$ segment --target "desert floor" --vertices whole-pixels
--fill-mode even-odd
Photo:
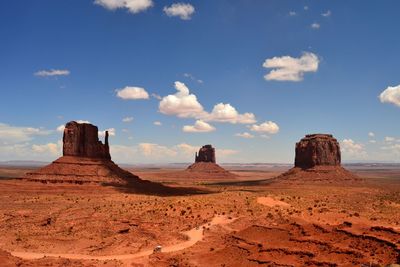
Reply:
[[[45,184],[12,179],[23,175],[29,168],[20,168],[5,167],[0,169],[0,266],[325,266],[382,266],[400,262],[400,167],[380,167],[359,165],[351,167],[355,173],[364,178],[362,182],[342,183],[301,183],[291,184],[271,183],[270,179],[283,172],[285,168],[235,168],[231,171],[239,176],[232,180],[214,180],[208,176],[192,178],[177,169],[135,169],[129,170],[144,179],[163,182],[166,186],[182,188],[179,195],[164,195],[134,194],[123,188],[95,185]],[[162,246],[161,252],[152,253],[157,245]]]

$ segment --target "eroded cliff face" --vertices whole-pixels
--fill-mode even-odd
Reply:
[[[198,179],[196,178],[205,179],[236,179],[236,175],[231,173],[220,166],[216,162],[216,153],[215,149],[212,145],[208,144],[201,147],[198,152],[195,156],[195,163],[191,164],[186,170],[187,173],[189,173],[191,178]]]
[[[206,145],[199,149],[198,155],[196,152],[195,160],[196,164],[198,162],[207,162],[216,163],[215,148],[212,147],[212,145]]]
[[[92,124],[82,123],[83,124],[72,121],[67,123],[64,130],[63,139],[63,156],[86,157],[90,158],[107,159],[112,159],[109,152],[108,137],[108,132],[106,132],[105,139],[105,144],[98,140],[98,128]]]
[[[303,169],[312,168],[316,166],[341,166],[341,156],[340,147],[338,142],[332,135],[328,134],[311,134],[307,135],[296,144],[295,159],[295,166]]]
[[[296,144],[295,159],[295,166],[286,172],[274,178],[274,181],[281,183],[297,184],[312,183],[348,183],[358,182],[362,180],[361,178],[347,170],[341,166],[341,155],[339,143],[331,134],[311,134],[307,135]]]
[[[59,158],[47,166],[26,174],[25,179],[32,181],[39,181],[45,183],[74,183],[78,184],[91,183],[108,183],[119,184],[136,183],[141,182],[139,178],[131,173],[120,168],[112,161],[109,151],[108,136],[108,131],[105,135],[105,145],[98,138],[98,128],[92,124],[84,123],[79,123],[72,121],[66,124],[63,136],[63,156]]]

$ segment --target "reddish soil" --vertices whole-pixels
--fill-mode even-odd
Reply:
[[[212,253],[208,253],[208,257],[204,257],[200,264],[206,266],[217,265],[221,260],[229,265],[254,266],[264,265],[277,266],[357,266],[368,265],[372,262],[380,266],[392,262],[398,262],[400,253],[399,244],[400,233],[390,228],[383,228],[363,227],[349,223],[345,223],[338,225],[322,225],[306,222],[299,219],[284,220],[274,227],[274,219],[261,221],[235,233],[226,236],[226,246]]]
[[[270,178],[273,170],[248,170],[233,171],[237,175],[236,179],[208,181],[205,175],[201,183],[187,175],[182,184],[179,177],[170,181],[163,194],[152,192],[136,192],[120,186],[102,186],[98,184],[39,183],[20,180],[0,180],[0,266],[256,266],[382,266],[400,262],[400,171],[391,169],[387,177],[382,170],[376,177],[372,171],[360,171],[362,180],[330,179],[313,182],[309,175],[302,183],[280,182]],[[176,170],[135,170],[147,179],[162,177],[172,172],[185,172]],[[161,245],[164,249],[158,253],[151,253],[156,245]],[[48,255],[44,258],[33,259],[29,256]]]

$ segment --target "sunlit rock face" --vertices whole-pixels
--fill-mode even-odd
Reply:
[[[316,166],[340,166],[341,162],[341,156],[340,147],[338,142],[332,135],[328,134],[311,134],[307,135],[296,144],[295,159],[295,166],[303,169],[312,168]]]
[[[109,152],[108,137],[108,133],[106,130],[105,139],[105,145],[98,139],[98,127],[91,124],[85,123],[79,123],[72,121],[67,123],[64,130],[63,139],[63,156],[87,157],[91,158],[108,159],[112,159]]]

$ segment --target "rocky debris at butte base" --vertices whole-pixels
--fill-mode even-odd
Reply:
[[[186,172],[191,172],[191,178],[196,178],[196,173],[200,177],[204,177],[205,174],[210,178],[236,178],[236,175],[231,173],[220,166],[216,162],[216,155],[215,148],[210,145],[205,145],[200,148],[199,152],[195,154],[195,162],[186,169]]]
[[[144,182],[136,176],[129,172],[122,169],[112,161],[109,151],[108,136],[108,131],[105,132],[105,145],[98,138],[98,128],[92,124],[84,123],[79,123],[72,121],[66,124],[63,136],[63,156],[59,158],[50,164],[33,172],[27,173],[24,179],[31,181],[39,181],[45,183],[55,183],[59,182],[80,184],[87,183],[100,183],[123,184],[139,182]]]
[[[341,166],[341,155],[340,146],[337,140],[330,134],[308,134],[296,144],[295,151],[295,167],[276,178],[278,180],[302,182],[310,181],[314,182],[355,181],[362,180]]]

